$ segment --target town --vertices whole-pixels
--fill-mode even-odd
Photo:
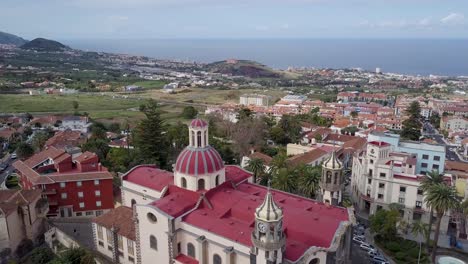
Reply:
[[[211,64],[154,59],[146,57],[65,49],[57,51],[1,45],[0,51],[0,251],[1,263],[215,263],[276,263],[443,263],[445,257],[465,264],[468,256],[468,77],[420,76],[386,73],[382,70],[293,68],[277,70],[252,61],[229,59]]]

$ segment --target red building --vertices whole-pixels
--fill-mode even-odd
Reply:
[[[70,217],[71,216],[98,216],[109,210],[114,208],[113,191],[113,178],[106,168],[101,165],[96,154],[90,152],[86,152],[76,157],[54,147],[48,147],[47,149],[39,153],[24,161],[17,160],[13,165],[17,171],[20,178],[20,184],[23,189],[43,189],[43,195],[47,197],[49,204],[49,212],[48,216]]]

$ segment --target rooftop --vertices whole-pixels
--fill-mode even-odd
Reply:
[[[136,184],[150,188],[157,191],[161,192],[165,186],[173,183],[173,173],[163,170],[157,168],[153,165],[142,165],[133,168],[123,176],[123,180]]]
[[[93,222],[106,228],[109,229],[115,228],[116,232],[121,235],[131,240],[135,241],[136,238],[135,233],[135,225],[133,221],[133,210],[129,207],[124,206],[120,206],[104,214],[93,219]]]

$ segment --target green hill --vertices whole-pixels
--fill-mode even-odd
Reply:
[[[24,39],[15,35],[3,32],[0,31],[0,44],[8,44],[13,45],[20,46],[28,42]]]
[[[69,49],[71,49],[59,42],[42,38],[37,38],[25,44],[20,47],[22,49],[28,50],[45,51],[61,51]]]
[[[215,62],[207,65],[208,70],[212,72],[232,75],[235,76],[244,76],[254,78],[276,78],[280,77],[280,74],[274,70],[268,67],[257,62],[246,60],[240,60],[230,59],[225,61]]]

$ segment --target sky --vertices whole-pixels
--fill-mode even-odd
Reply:
[[[56,39],[124,39],[181,38],[468,38],[468,0],[0,0],[0,31],[11,33],[29,39],[40,37]]]

